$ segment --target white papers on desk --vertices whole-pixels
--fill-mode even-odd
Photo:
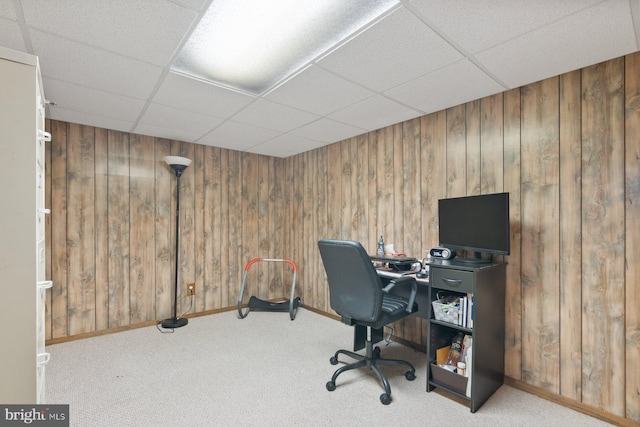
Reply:
[[[411,270],[405,271],[401,271],[385,269],[376,269],[377,274],[382,277],[393,279],[393,278],[406,277],[412,277],[416,279],[416,282],[425,284],[428,283],[428,278],[417,278],[415,274],[419,271]]]
[[[417,271],[406,270],[408,271],[401,271],[385,269],[377,269],[376,271],[379,276],[390,278],[397,278],[405,276],[415,275]]]

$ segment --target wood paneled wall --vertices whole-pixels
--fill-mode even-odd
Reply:
[[[297,292],[305,305],[331,314],[325,276],[315,242],[324,237],[357,239],[373,252],[380,234],[398,250],[420,257],[438,242],[437,202],[439,198],[506,191],[510,193],[511,255],[507,257],[506,374],[512,378],[551,393],[640,423],[640,250],[640,86],[640,52],[395,125],[285,159],[273,158],[53,121],[49,125],[54,139],[47,154],[50,189],[47,200],[51,208],[49,273],[55,284],[50,296],[48,337],[54,339],[157,320],[171,316],[174,249],[175,175],[161,160],[164,155],[181,155],[194,159],[181,180],[179,292],[184,311],[190,302],[184,297],[185,283],[196,282],[195,313],[236,306],[244,265],[255,256],[292,258],[298,266]],[[268,298],[288,297],[292,277],[286,266],[263,264],[250,270],[245,294]],[[426,322],[413,317],[396,326],[398,336],[424,347]]]
[[[47,338],[54,339],[122,327],[170,317],[172,313],[175,261],[176,178],[174,173],[161,159],[167,155],[181,155],[194,160],[181,177],[179,285],[180,314],[190,309],[190,299],[185,297],[186,283],[196,282],[196,294],[191,313],[230,307],[236,305],[244,266],[250,258],[281,256],[282,231],[286,225],[283,201],[284,160],[191,144],[55,121],[49,121],[53,141],[48,148],[49,205],[52,210],[48,226],[50,276],[56,285],[49,297]],[[291,286],[292,275],[283,275],[283,267],[267,266],[262,263],[249,270],[246,296],[255,295],[265,299],[279,296]]]

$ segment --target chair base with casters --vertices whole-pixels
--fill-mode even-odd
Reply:
[[[371,327],[367,325],[367,339],[365,343],[365,355],[346,350],[338,350],[333,357],[329,358],[332,365],[338,365],[338,355],[342,354],[350,357],[358,361],[343,366],[336,370],[331,379],[326,385],[327,391],[334,391],[336,388],[336,380],[341,373],[354,369],[365,368],[374,371],[378,377],[385,391],[380,397],[381,402],[387,406],[391,401],[391,390],[389,382],[385,375],[379,367],[386,365],[405,366],[410,369],[405,372],[405,378],[410,381],[415,380],[415,368],[407,361],[395,359],[385,359],[380,356],[380,349],[377,345],[374,349],[371,337]]]

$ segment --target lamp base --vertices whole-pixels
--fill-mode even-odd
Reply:
[[[186,318],[172,318],[162,321],[161,326],[166,329],[173,329],[182,327],[187,325],[188,323],[188,319]]]

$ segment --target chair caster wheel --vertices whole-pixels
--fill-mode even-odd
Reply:
[[[408,381],[412,381],[416,379],[415,373],[412,371],[408,371],[405,373],[405,377]]]
[[[385,393],[384,393],[380,395],[380,400],[382,404],[387,405],[391,403],[391,399],[389,395]]]
[[[372,353],[373,358],[378,359],[380,358],[381,351],[379,347],[377,345],[373,350],[373,355]]]
[[[336,387],[335,382],[331,381],[330,381],[326,383],[326,387],[328,391],[334,391]]]
[[[336,365],[338,364],[338,360],[336,356],[334,356],[330,358],[330,361],[331,365]]]

